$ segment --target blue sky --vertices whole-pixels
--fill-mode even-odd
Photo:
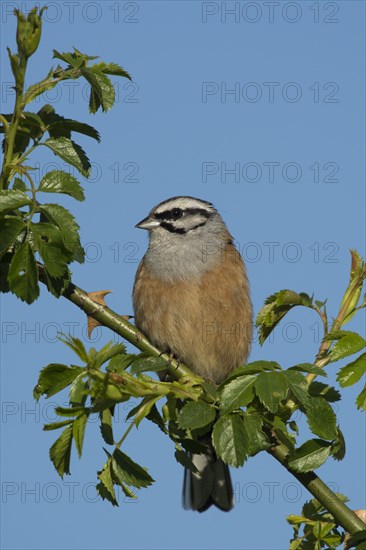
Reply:
[[[49,2],[40,49],[28,67],[31,82],[42,78],[49,69],[53,49],[69,52],[74,46],[83,52],[119,63],[133,75],[133,84],[118,79],[116,107],[108,114],[89,115],[84,83],[64,84],[45,98],[60,113],[95,125],[103,137],[100,146],[87,138],[79,140],[94,162],[91,182],[85,182],[87,200],[81,204],[66,198],[62,201],[77,217],[87,254],[86,264],[73,266],[73,281],[86,290],[112,289],[108,304],[122,314],[132,313],[131,294],[135,270],[147,247],[147,234],[133,227],[157,202],[177,194],[193,195],[213,202],[225,219],[246,262],[256,314],[268,295],[283,288],[314,293],[319,300],[328,297],[328,313],[334,316],[348,278],[350,247],[364,253],[365,169],[364,105],[365,7],[364,2],[169,2],[62,2]],[[8,549],[146,549],[151,548],[286,549],[291,533],[284,516],[299,513],[308,493],[265,452],[232,473],[237,503],[230,515],[212,509],[202,515],[181,509],[182,467],[175,462],[173,448],[156,427],[144,423],[126,439],[125,451],[147,468],[156,481],[152,488],[140,492],[137,503],[122,501],[117,509],[96,498],[93,484],[105,458],[96,421],[88,426],[82,461],[72,454],[72,475],[61,481],[47,456],[56,434],[42,432],[43,424],[54,420],[52,398],[35,405],[31,394],[40,368],[51,362],[74,362],[71,351],[56,340],[56,332],[72,330],[89,345],[101,346],[112,337],[106,329],[97,329],[90,340],[86,337],[85,318],[71,303],[51,297],[43,288],[40,299],[30,307],[10,295],[2,296],[1,438],[2,514],[2,547]],[[350,496],[352,509],[365,507],[365,444],[359,440],[366,422],[353,403],[358,389],[349,388],[335,408],[347,441],[347,456],[341,464],[330,460],[317,472],[334,489]],[[292,312],[262,349],[255,341],[250,359],[274,359],[286,367],[312,360],[318,348],[320,327],[312,312],[300,309]],[[15,49],[15,22],[10,14],[14,6],[30,9],[34,2],[1,2],[1,55],[3,111],[10,112],[14,103],[5,46]],[[43,170],[62,166],[50,152],[43,151],[33,158]],[[120,406],[116,433],[123,432],[130,405]],[[349,330],[363,331],[365,324],[360,316],[349,323]],[[329,383],[335,383],[335,367],[329,369]]]

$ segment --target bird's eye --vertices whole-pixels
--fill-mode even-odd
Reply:
[[[180,218],[181,217],[183,213],[181,209],[177,208],[176,208],[171,211],[171,215],[172,219],[176,220]]]

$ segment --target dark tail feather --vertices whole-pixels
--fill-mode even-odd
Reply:
[[[184,474],[183,491],[183,507],[188,510],[190,509],[202,512],[206,510],[213,504],[223,511],[230,511],[234,505],[231,478],[228,466],[224,464],[222,460],[217,458],[213,449],[209,446],[208,454],[194,454],[190,456],[191,460],[198,470],[198,473],[194,473],[186,467]]]

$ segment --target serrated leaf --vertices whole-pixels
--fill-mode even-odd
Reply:
[[[73,337],[69,335],[62,334],[58,339],[62,342],[72,350],[83,362],[88,363],[89,361],[89,357],[84,345],[80,339]]]
[[[286,398],[288,391],[288,387],[286,379],[283,373],[271,372],[267,372],[263,373],[260,373],[257,377],[254,384],[255,392],[262,404],[269,410],[274,413],[278,410],[280,402]]]
[[[58,138],[59,137],[64,137],[71,138],[71,132],[76,132],[85,135],[94,139],[98,142],[100,142],[100,135],[98,131],[91,125],[74,120],[65,118],[55,113],[52,123],[51,121],[47,126],[47,130],[49,133],[50,137]]]
[[[81,415],[79,414],[88,414],[90,410],[91,409],[89,409],[83,406],[67,407],[56,406],[55,409],[56,414],[62,417],[66,417],[71,418],[76,417]]]
[[[318,439],[313,439],[306,442],[297,449],[294,452],[288,464],[291,469],[295,471],[304,473],[312,471],[321,466],[331,454],[331,445],[329,442]]]
[[[158,372],[167,369],[167,364],[165,360],[160,357],[148,356],[144,355],[144,356],[139,355],[132,363],[130,369],[130,373],[133,374],[144,372]]]
[[[333,362],[358,352],[363,349],[366,345],[366,340],[358,334],[354,332],[346,331],[339,331],[329,333],[324,339],[324,341],[329,341],[338,340],[331,349],[329,353],[330,362]]]
[[[125,371],[127,367],[131,364],[136,357],[139,357],[135,354],[118,354],[112,358],[106,368],[106,372],[115,372],[121,374]]]
[[[86,401],[87,395],[88,382],[84,380],[86,374],[85,370],[84,373],[82,373],[75,378],[70,387],[69,396],[70,402],[73,406],[77,405],[84,406]]]
[[[45,431],[49,431],[61,428],[62,427],[69,425],[73,423],[73,421],[71,418],[70,420],[66,420],[52,423],[44,425],[43,430]]]
[[[100,481],[100,483],[96,485],[96,488],[103,500],[109,500],[114,506],[118,506],[118,504],[115,493],[114,488],[114,484],[112,479],[111,464],[111,459],[108,459],[104,465],[102,470],[98,472],[98,478]]]
[[[148,474],[147,470],[136,463],[128,456],[117,448],[113,451],[112,470],[115,478],[121,483],[133,486],[137,488],[146,487],[150,485],[154,482],[153,478]]]
[[[41,256],[45,269],[50,277],[59,278],[68,277],[68,264],[73,260],[73,254],[65,247],[62,234],[59,228],[54,224],[41,222],[36,224],[32,223],[30,225],[29,239],[32,239],[32,245],[34,250],[38,251]]]
[[[290,389],[296,399],[302,407],[306,409],[310,396],[309,397],[307,382],[305,378],[299,371],[289,370],[284,371],[284,375],[286,378]]]
[[[81,367],[72,367],[62,364],[50,364],[41,370],[38,381],[37,386],[35,387],[33,392],[34,398],[38,400],[42,394],[46,394],[47,399],[48,398],[62,390],[72,383],[78,375],[86,371]]]
[[[0,190],[0,216],[6,213],[17,209],[23,206],[32,204],[30,197],[25,193],[23,191],[10,189],[11,190]]]
[[[256,379],[256,375],[248,375],[236,378],[223,386],[220,398],[220,404],[223,411],[225,413],[231,412],[239,407],[248,405],[254,399],[254,384]]]
[[[207,445],[200,443],[197,441],[193,439],[185,438],[183,438],[179,440],[180,445],[187,451],[194,454],[207,454],[208,450],[208,449]]]
[[[113,431],[112,426],[112,414],[110,409],[108,408],[109,409],[104,409],[100,414],[101,423],[100,428],[102,436],[105,442],[110,445],[113,445],[114,441]]]
[[[36,300],[39,295],[38,276],[38,272],[34,255],[32,248],[28,242],[24,242],[15,253],[11,262],[7,279],[9,284],[10,290],[22,300],[30,304]]]
[[[198,473],[198,470],[192,461],[187,453],[182,450],[177,448],[174,455],[176,459],[181,465],[195,473]]]
[[[53,463],[55,468],[60,476],[61,478],[65,474],[70,474],[70,461],[72,444],[73,436],[73,427],[71,423],[63,432],[59,438],[55,442],[50,449],[50,458]]]
[[[20,219],[16,217],[7,217],[0,219],[0,259],[8,249],[16,240],[19,234],[25,227],[25,223]]]
[[[258,360],[238,367],[232,371],[225,380],[224,384],[228,381],[240,376],[246,375],[257,374],[261,372],[271,371],[282,370],[280,365],[274,361],[270,361]]]
[[[113,342],[109,340],[102,349],[97,352],[91,364],[93,368],[99,369],[104,363],[116,356],[120,355],[124,355],[126,348],[125,344],[121,343],[113,344]]]
[[[46,173],[42,179],[39,186],[39,191],[51,193],[61,193],[66,194],[82,202],[85,198],[83,190],[79,181],[70,174],[61,170],[53,170]]]
[[[324,369],[318,367],[312,364],[308,363],[301,363],[289,368],[288,370],[293,370],[301,372],[305,372],[315,374],[319,376],[327,376],[327,374],[324,370]]]
[[[363,389],[356,399],[357,408],[361,409],[362,410],[366,410],[366,384]]]
[[[63,241],[64,245],[69,251],[73,253],[73,258],[81,264],[84,260],[84,252],[81,246],[79,236],[79,227],[75,220],[74,216],[66,209],[60,205],[51,203],[38,206],[39,211],[43,213],[50,222],[58,227],[61,231]]]
[[[299,293],[286,289],[278,292],[270,296],[266,299],[265,304],[258,314],[256,320],[256,325],[259,329],[259,341],[262,345],[266,339],[283,317],[295,306],[302,306],[311,307],[312,302],[312,298],[305,293]]]
[[[48,271],[44,268],[45,282],[47,288],[51,294],[58,298],[63,294],[71,281],[71,273],[68,268],[62,278],[52,277]]]
[[[108,111],[114,104],[115,100],[115,91],[112,83],[108,77],[102,72],[91,68],[82,68],[81,71],[84,78],[88,81],[91,86],[91,90],[92,94],[98,98],[98,102],[104,112]],[[95,106],[91,100],[89,105],[91,113],[96,113]]]
[[[331,386],[317,381],[313,381],[308,388],[309,394],[314,397],[320,396],[325,398],[329,402],[335,402],[340,400],[341,396],[339,392],[335,388]]]
[[[242,418],[239,415],[233,414],[222,416],[215,424],[212,435],[212,439],[215,450],[218,456],[227,464],[237,467],[242,466],[247,457],[247,449],[245,444],[246,440],[246,432]]]
[[[246,413],[243,417],[244,426],[247,434],[248,448],[248,452],[249,456],[253,456],[260,452],[269,448],[270,444],[268,439],[262,429],[262,419],[258,414],[254,413]]]
[[[345,366],[340,369],[337,375],[337,380],[342,387],[345,387],[353,385],[358,382],[363,375],[366,371],[366,353],[364,353],[357,358],[357,359]]]
[[[96,70],[103,73],[117,76],[121,76],[126,78],[132,81],[132,79],[128,72],[123,69],[122,67],[115,63],[109,63],[101,62],[97,64],[93,64],[91,67],[92,70]]]
[[[17,177],[15,179],[14,177],[14,182],[12,188],[14,190],[18,190],[24,192],[27,190],[27,187],[24,181],[21,179]]]
[[[313,433],[321,438],[332,440],[337,439],[337,431],[336,416],[332,408],[324,398],[320,397],[312,397],[308,399],[306,410],[307,420],[309,427]]]
[[[346,452],[346,446],[344,437],[339,427],[337,427],[337,439],[332,448],[332,454],[333,458],[339,461],[343,460],[345,456]]]
[[[177,420],[179,426],[184,429],[196,429],[204,427],[208,425],[215,420],[216,413],[215,408],[202,401],[190,401],[184,405],[184,406],[181,410]]]
[[[296,441],[296,439],[294,435],[288,431],[287,425],[279,416],[274,416],[272,423],[273,423],[273,428],[275,432],[278,439],[287,446],[290,452],[294,450],[294,446]]]
[[[81,146],[68,138],[64,137],[60,137],[56,138],[49,138],[40,144],[52,150],[56,155],[69,164],[73,166],[85,177],[89,177],[91,169],[91,165],[89,160]]]
[[[73,423],[73,436],[78,453],[79,457],[81,457],[85,433],[86,426],[88,421],[89,411],[82,414],[75,419]]]

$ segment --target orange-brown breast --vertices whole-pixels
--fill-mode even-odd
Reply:
[[[252,333],[252,309],[247,278],[243,261],[233,245],[229,243],[222,251],[221,258],[217,265],[202,275],[190,281],[173,282],[160,280],[149,274],[143,259],[136,275],[133,297],[136,326],[162,351],[170,352],[195,372],[216,383],[220,383],[230,371],[246,361],[250,348]]]

